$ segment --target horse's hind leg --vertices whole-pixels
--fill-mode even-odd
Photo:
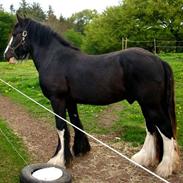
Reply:
[[[163,107],[161,107],[158,112],[157,124],[157,128],[163,140],[163,155],[162,160],[158,166],[157,169],[157,173],[162,176],[165,177],[169,176],[170,175],[179,168],[179,159],[178,148],[176,140],[173,133],[173,128],[170,117],[166,111]]]
[[[153,122],[153,117],[152,119],[153,112],[150,108],[149,110],[146,106],[143,107],[141,106],[142,111],[146,121],[146,136],[142,149],[137,153],[133,156],[132,155],[132,160],[133,160],[141,165],[146,166],[153,165],[157,164],[158,160],[157,156],[158,157],[156,144],[157,140],[156,135],[156,128]]]
[[[75,133],[74,140],[73,151],[75,156],[76,156],[80,155],[85,154],[89,151],[90,151],[90,145],[88,139],[86,135],[80,131],[78,129],[74,128]],[[73,124],[82,130],[83,130],[83,127],[80,121],[79,116],[77,109],[77,104],[72,102],[71,104],[71,102],[67,104],[67,107],[70,119],[72,124]]]

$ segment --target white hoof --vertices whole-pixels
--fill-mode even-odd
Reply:
[[[146,151],[145,153],[144,149],[143,149],[137,153],[134,155],[133,155],[131,159],[139,164],[143,166],[147,166],[146,167],[151,165],[154,166],[157,162],[156,157],[151,156],[153,155],[150,156]]]
[[[58,129],[57,132],[59,136],[61,145],[62,145],[62,149],[61,147],[60,149],[56,155],[47,162],[49,164],[57,165],[62,167],[65,168],[65,164],[64,153],[64,134],[65,130],[59,131]]]
[[[176,140],[172,137],[171,139],[166,137],[165,135],[161,133],[161,132],[158,127],[157,129],[158,129],[161,136],[163,140],[163,155],[161,163],[158,166],[156,171],[158,175],[162,176],[163,177],[167,177],[172,174],[172,173],[177,171],[179,168],[179,161],[178,146]]]
[[[168,166],[166,162],[161,162],[158,166],[156,170],[156,172],[159,176],[164,177],[165,177],[165,178],[169,176],[173,173],[173,169],[172,166],[169,165]]]
[[[171,173],[178,171],[180,167],[179,156],[176,150],[173,147],[173,149],[169,156],[165,154],[163,157],[162,161],[161,162],[158,166],[156,170],[157,174],[163,177],[167,177],[171,175],[173,174]]]
[[[54,157],[52,158],[46,163],[50,164],[57,165],[61,167],[65,168],[65,164],[64,160],[61,160],[61,159],[57,157]]]
[[[144,166],[148,166],[149,164],[146,159],[146,155],[145,152],[139,151],[139,152],[134,155],[133,155],[131,159],[137,163]]]
[[[151,165],[153,166],[157,164],[156,151],[155,143],[156,145],[155,137],[156,136],[152,135],[146,130],[147,133],[144,144],[141,150],[133,156],[132,157],[131,159],[139,164],[143,166],[147,166]]]

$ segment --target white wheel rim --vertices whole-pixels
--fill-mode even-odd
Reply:
[[[43,168],[38,170],[34,172],[33,172],[32,176],[37,179],[43,181],[53,181],[58,179],[63,176],[63,171],[60,169],[53,167],[49,167],[47,168]]]

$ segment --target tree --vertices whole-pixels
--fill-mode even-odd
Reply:
[[[51,5],[49,5],[49,10],[47,12],[47,17],[49,18],[51,16],[55,16],[54,13],[54,12]]]
[[[39,3],[37,3],[33,2],[33,3],[30,7],[30,17],[31,17],[37,20],[38,21],[45,21],[46,17],[46,15],[44,11],[42,9]]]
[[[60,34],[61,36],[64,31],[61,25],[61,23],[57,18],[54,13],[53,9],[52,9],[51,5],[49,5],[47,13],[47,17],[45,22],[44,23],[49,26],[52,28],[50,29],[52,29],[59,34]]]
[[[52,9],[51,5],[49,5],[47,13],[47,17],[45,22],[43,22],[47,25],[51,27],[51,29],[52,29],[62,36],[63,36],[64,32],[65,32],[72,27],[71,26],[71,25],[69,21],[61,15],[60,14],[60,18],[58,20],[54,13],[53,9]]]
[[[11,14],[14,14],[15,12],[14,5],[12,4],[11,3],[10,8]]]
[[[66,18],[61,14],[59,18],[60,23],[61,22],[65,22],[66,20]]]
[[[84,33],[84,29],[87,24],[89,24],[94,17],[97,16],[97,11],[95,10],[91,10],[88,9],[84,10],[80,12],[74,14],[67,20],[69,21],[73,24],[74,30],[77,32],[81,32],[82,34]]]
[[[29,10],[29,5],[25,0],[21,0],[20,4],[19,2],[20,6],[18,10],[17,10],[19,14],[23,15],[23,16],[28,14]]]
[[[82,49],[87,52],[92,54],[105,53],[111,51],[119,50],[121,47],[121,38],[124,34],[124,30],[122,26],[124,24],[120,21],[122,21],[123,13],[122,9],[119,5],[115,7],[111,7],[106,10],[103,14],[94,18],[91,22],[91,23],[86,26],[85,31],[85,36],[83,42]]]
[[[83,37],[83,35],[79,32],[74,31],[74,29],[71,29],[67,30],[64,34],[64,35],[66,38],[68,40],[75,46],[79,48],[81,48]]]
[[[153,51],[153,39],[162,39],[175,40],[177,46],[183,46],[183,42],[179,42],[183,39],[183,0],[175,0],[177,1],[168,0],[164,1],[160,0],[125,0],[118,6],[109,8],[101,15],[93,19],[91,23],[86,27],[85,34],[86,35],[83,42],[83,49],[90,52],[95,53],[104,53],[109,51],[118,50],[121,48],[121,41],[122,37],[126,37],[130,40],[137,41],[144,41],[140,46]],[[128,46],[139,46],[139,45],[132,44],[129,42]],[[144,42],[148,40],[152,40],[151,43]]]
[[[56,15],[55,17],[54,12],[50,4],[49,6],[49,10],[48,8],[47,15],[46,24],[51,26],[52,28],[52,29],[56,30],[58,25],[59,20],[58,22]]]
[[[24,0],[23,0],[20,2],[20,6],[18,10],[17,11],[20,15],[29,17],[34,19],[38,21],[45,21],[46,17],[46,15],[44,11],[42,9],[39,3],[32,2],[34,3],[30,5],[31,4],[29,4]]]
[[[176,51],[180,51],[179,50],[178,46],[183,46],[182,42],[179,42],[183,40],[183,21],[182,23],[183,17],[183,0],[178,0],[174,1],[170,0],[166,0],[166,2],[165,2],[158,0],[154,2],[152,1],[154,0],[150,0],[149,6],[153,6],[153,10],[150,11],[151,18],[152,20],[152,16],[156,15],[157,18],[152,22],[154,22],[160,26],[162,27],[162,29],[172,35],[174,38],[176,42]]]
[[[1,3],[0,6],[0,11],[4,11],[3,5]]]
[[[4,59],[3,58],[3,54],[6,47],[8,43],[9,37],[12,30],[12,28],[15,23],[15,18],[14,16],[3,11],[0,11],[0,36],[1,34],[0,39],[0,60]]]
[[[183,31],[182,18],[183,20],[183,7],[182,9],[183,0],[175,0],[177,1],[168,0],[164,1],[160,0],[149,0],[145,1],[141,0],[124,0],[124,1],[123,5],[126,17],[129,21],[133,21],[133,26],[134,24],[136,28],[139,27],[140,31],[139,30],[135,31],[140,35],[147,39],[149,38],[153,39],[153,37],[159,39],[163,39],[167,38],[169,39],[173,39],[177,42],[176,44],[178,47],[179,41],[183,39],[182,35]],[[130,28],[134,30],[134,27],[130,26],[132,27]]]

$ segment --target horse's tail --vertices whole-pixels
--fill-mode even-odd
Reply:
[[[163,108],[166,112],[168,116],[171,121],[171,125],[173,134],[173,137],[176,141],[176,121],[175,108],[174,91],[174,79],[172,70],[170,66],[166,62],[162,61],[162,63],[165,75],[165,81],[164,79],[165,84],[165,88],[163,100]],[[155,134],[156,138],[156,144],[157,158],[159,161],[159,163],[162,159],[163,155],[163,141],[161,136],[157,129]],[[178,151],[178,146],[177,149]]]
[[[174,79],[173,72],[171,68],[168,63],[167,63],[163,61],[162,62],[165,74],[165,103],[167,107],[165,108],[169,110],[167,111],[170,119],[171,120],[171,124],[173,133],[173,138],[176,139],[177,128],[176,119],[175,108],[175,104],[174,87]]]

